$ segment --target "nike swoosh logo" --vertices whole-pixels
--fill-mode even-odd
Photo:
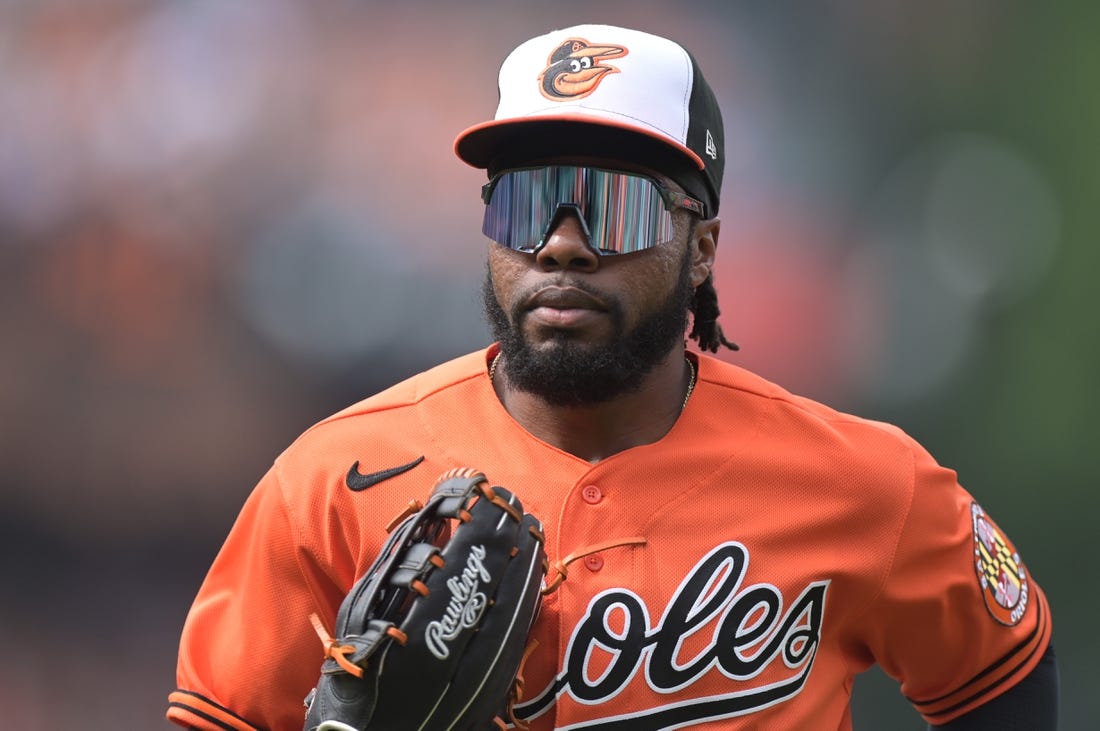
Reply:
[[[358,469],[359,461],[354,462],[347,474],[346,479],[347,487],[353,491],[362,491],[381,482],[392,478],[411,470],[420,464],[426,457],[422,456],[406,464],[366,474],[361,474]]]

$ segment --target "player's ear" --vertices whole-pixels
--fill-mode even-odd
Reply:
[[[691,250],[692,261],[691,274],[692,287],[697,287],[703,283],[710,274],[714,264],[720,227],[720,219],[712,218],[698,221],[694,228],[692,237],[688,244]]]

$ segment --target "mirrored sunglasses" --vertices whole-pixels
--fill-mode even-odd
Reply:
[[[538,252],[546,241],[563,207],[576,213],[581,221],[590,246],[601,255],[623,254],[639,251],[669,242],[674,238],[673,211],[681,207],[704,217],[704,203],[682,193],[673,191],[650,177],[599,168],[571,166],[547,166],[507,170],[494,176],[482,189],[482,197],[486,204],[483,233],[497,244],[522,252]]]

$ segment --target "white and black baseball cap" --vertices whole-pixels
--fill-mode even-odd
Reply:
[[[608,25],[581,25],[550,32],[522,43],[502,62],[498,80],[499,103],[494,119],[465,129],[454,142],[457,156],[474,167],[495,171],[555,156],[590,156],[641,164],[671,177],[689,193],[707,203],[707,217],[717,214],[724,163],[724,136],[720,108],[694,57],[678,43],[652,34]]]

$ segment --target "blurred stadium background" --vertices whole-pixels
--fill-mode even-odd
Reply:
[[[190,600],[243,499],[275,455],[312,422],[411,373],[487,342],[477,295],[484,267],[478,191],[483,176],[452,157],[454,134],[493,111],[498,62],[519,39],[580,21],[621,23],[669,35],[694,50],[724,106],[728,155],[717,280],[725,329],[743,348],[732,360],[839,408],[899,423],[951,467],[1015,540],[1052,601],[1063,674],[1063,729],[1095,728],[1097,569],[1091,559],[1097,498],[1100,347],[1095,280],[1100,269],[1099,5],[1087,2],[836,0],[825,2],[486,1],[448,2],[140,0],[0,0],[0,689],[5,728],[162,728],[165,696],[173,688],[176,641]],[[875,671],[856,683],[857,729],[923,729],[889,680]]]

